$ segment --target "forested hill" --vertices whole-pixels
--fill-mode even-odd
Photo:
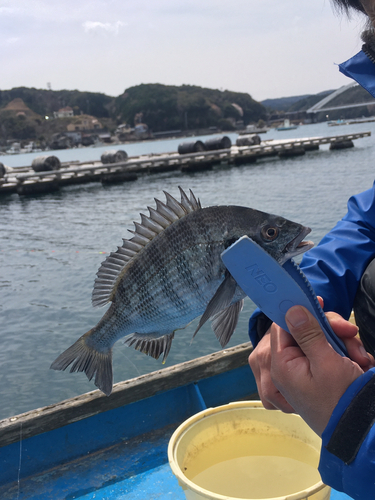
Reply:
[[[156,84],[142,84],[128,89],[114,101],[117,115],[122,117],[123,121],[131,123],[139,112],[143,114],[141,118],[154,132],[173,129],[197,129],[215,126],[227,131],[237,121],[242,120],[245,125],[266,118],[266,110],[260,103],[253,100],[249,94],[203,88],[195,86],[185,85],[179,87]]]
[[[0,111],[14,99],[19,98],[23,100],[27,107],[42,117],[49,116],[53,116],[53,112],[68,106],[72,108],[75,114],[86,114],[102,118],[109,118],[111,114],[110,109],[113,102],[114,98],[101,93],[83,92],[76,90],[71,91],[67,90],[62,90],[56,91],[44,89],[39,89],[23,87],[19,87],[8,90],[0,90]]]
[[[19,98],[35,113],[42,117],[53,116],[53,112],[68,106],[72,108],[75,115],[83,114],[95,116],[100,119],[109,119],[114,126],[124,122],[132,126],[137,122],[144,122],[155,132],[176,129],[192,129],[216,126],[223,129],[228,129],[237,121],[242,120],[245,125],[251,122],[255,122],[266,117],[265,108],[259,103],[252,99],[249,94],[217,90],[185,85],[179,87],[156,84],[143,84],[127,89],[121,96],[113,97],[100,93],[62,90],[58,91],[23,87],[0,91],[0,111],[14,99]]]

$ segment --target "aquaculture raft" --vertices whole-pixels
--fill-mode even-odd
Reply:
[[[334,136],[265,141],[253,146],[233,146],[223,149],[180,154],[176,152],[146,155],[131,157],[116,163],[104,163],[100,161],[90,162],[78,162],[62,163],[60,169],[36,172],[29,167],[19,168],[5,173],[0,179],[0,195],[15,193],[20,195],[45,193],[55,191],[66,185],[93,182],[101,182],[105,184],[136,180],[139,174],[150,174],[175,170],[186,172],[211,169],[215,165],[223,163],[237,165],[253,163],[258,159],[276,156],[282,158],[302,155],[313,150],[319,149],[319,145],[330,144],[331,149],[341,149],[353,146],[353,140],[370,136],[372,132],[363,132],[354,134],[343,134]]]

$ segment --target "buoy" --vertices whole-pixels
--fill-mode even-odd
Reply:
[[[17,185],[17,193],[20,195],[31,195],[44,194],[57,191],[60,189],[60,185],[58,179],[45,178],[37,181],[26,181]]]
[[[133,181],[137,179],[138,177],[136,173],[130,172],[112,172],[114,173],[110,173],[102,174],[101,179],[102,185],[120,183],[124,182]]]
[[[337,150],[350,148],[354,147],[354,144],[352,140],[350,139],[346,139],[344,140],[340,140],[333,142],[330,143],[330,150]]]
[[[238,137],[236,141],[236,145],[239,146],[247,146],[258,145],[261,143],[261,139],[259,135],[255,134],[251,134],[247,135],[243,135]]]
[[[181,154],[186,154],[199,152],[204,151],[206,150],[205,146],[203,142],[199,140],[197,140],[197,141],[181,143],[178,147],[178,153]]]
[[[127,160],[128,156],[126,152],[122,150],[108,150],[110,151],[105,151],[101,156],[101,160],[103,164],[119,163]]]
[[[32,169],[36,172],[51,171],[60,169],[61,165],[59,158],[55,156],[51,155],[52,156],[42,156],[36,157],[32,162],[32,166],[31,164]]]
[[[278,152],[279,157],[284,158],[289,157],[300,156],[305,154],[306,152],[304,148],[305,147],[291,147],[293,148],[284,149]]]
[[[210,151],[212,150],[216,150],[227,149],[231,148],[232,142],[231,144],[231,139],[227,136],[221,136],[223,137],[214,138],[206,140],[204,144],[205,144],[206,150]]]

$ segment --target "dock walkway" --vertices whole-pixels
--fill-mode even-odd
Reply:
[[[370,136],[372,132],[364,132],[353,134],[343,134],[335,136],[263,141],[259,145],[249,146],[233,146],[229,148],[212,151],[201,151],[196,153],[182,154],[175,152],[130,157],[125,161],[109,164],[104,164],[100,161],[88,162],[75,162],[63,163],[60,169],[41,172],[35,172],[29,167],[16,168],[4,175],[0,180],[0,195],[16,193],[20,195],[44,193],[55,191],[66,185],[79,184],[90,182],[101,182],[105,184],[135,180],[139,174],[149,174],[177,170],[188,172],[210,169],[215,165],[223,163],[237,165],[252,163],[259,159],[273,156],[288,157],[305,154],[310,151],[319,149],[319,145],[330,144],[330,149],[341,149],[353,146],[353,140]]]

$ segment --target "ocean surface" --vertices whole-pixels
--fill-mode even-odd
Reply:
[[[319,150],[291,159],[272,158],[241,167],[219,166],[210,171],[187,174],[176,172],[141,176],[135,182],[103,187],[100,183],[66,187],[59,192],[37,197],[20,197],[16,194],[0,198],[0,419],[57,402],[96,389],[83,373],[57,372],[49,369],[51,362],[81,335],[94,326],[104,313],[105,308],[94,309],[91,304],[91,292],[98,267],[108,254],[122,244],[122,238],[130,236],[126,229],[133,229],[132,221],[138,221],[148,205],[154,206],[154,196],[164,200],[163,189],[178,197],[178,186],[193,190],[204,206],[219,204],[242,205],[277,214],[311,227],[310,239],[317,243],[346,212],[346,204],[349,196],[372,187],[375,171],[375,123],[366,123],[346,126],[330,127],[324,124],[301,126],[295,130],[280,132],[274,130],[262,135],[262,139],[327,136],[371,130],[372,137],[356,140],[354,148],[338,151],[329,151],[328,146],[321,146]],[[192,335],[196,327],[196,320],[185,329],[177,332],[166,365],[119,343],[114,346],[114,381],[118,382],[220,350],[220,346],[207,323],[192,342]],[[116,146],[127,151],[128,155],[176,151],[181,139],[174,139]],[[63,160],[97,160],[106,148],[85,148],[51,152]],[[248,318],[255,307],[248,298],[229,347],[247,341]],[[0,161],[13,167],[30,165],[35,153],[0,157]],[[234,143],[237,134],[229,134]]]

